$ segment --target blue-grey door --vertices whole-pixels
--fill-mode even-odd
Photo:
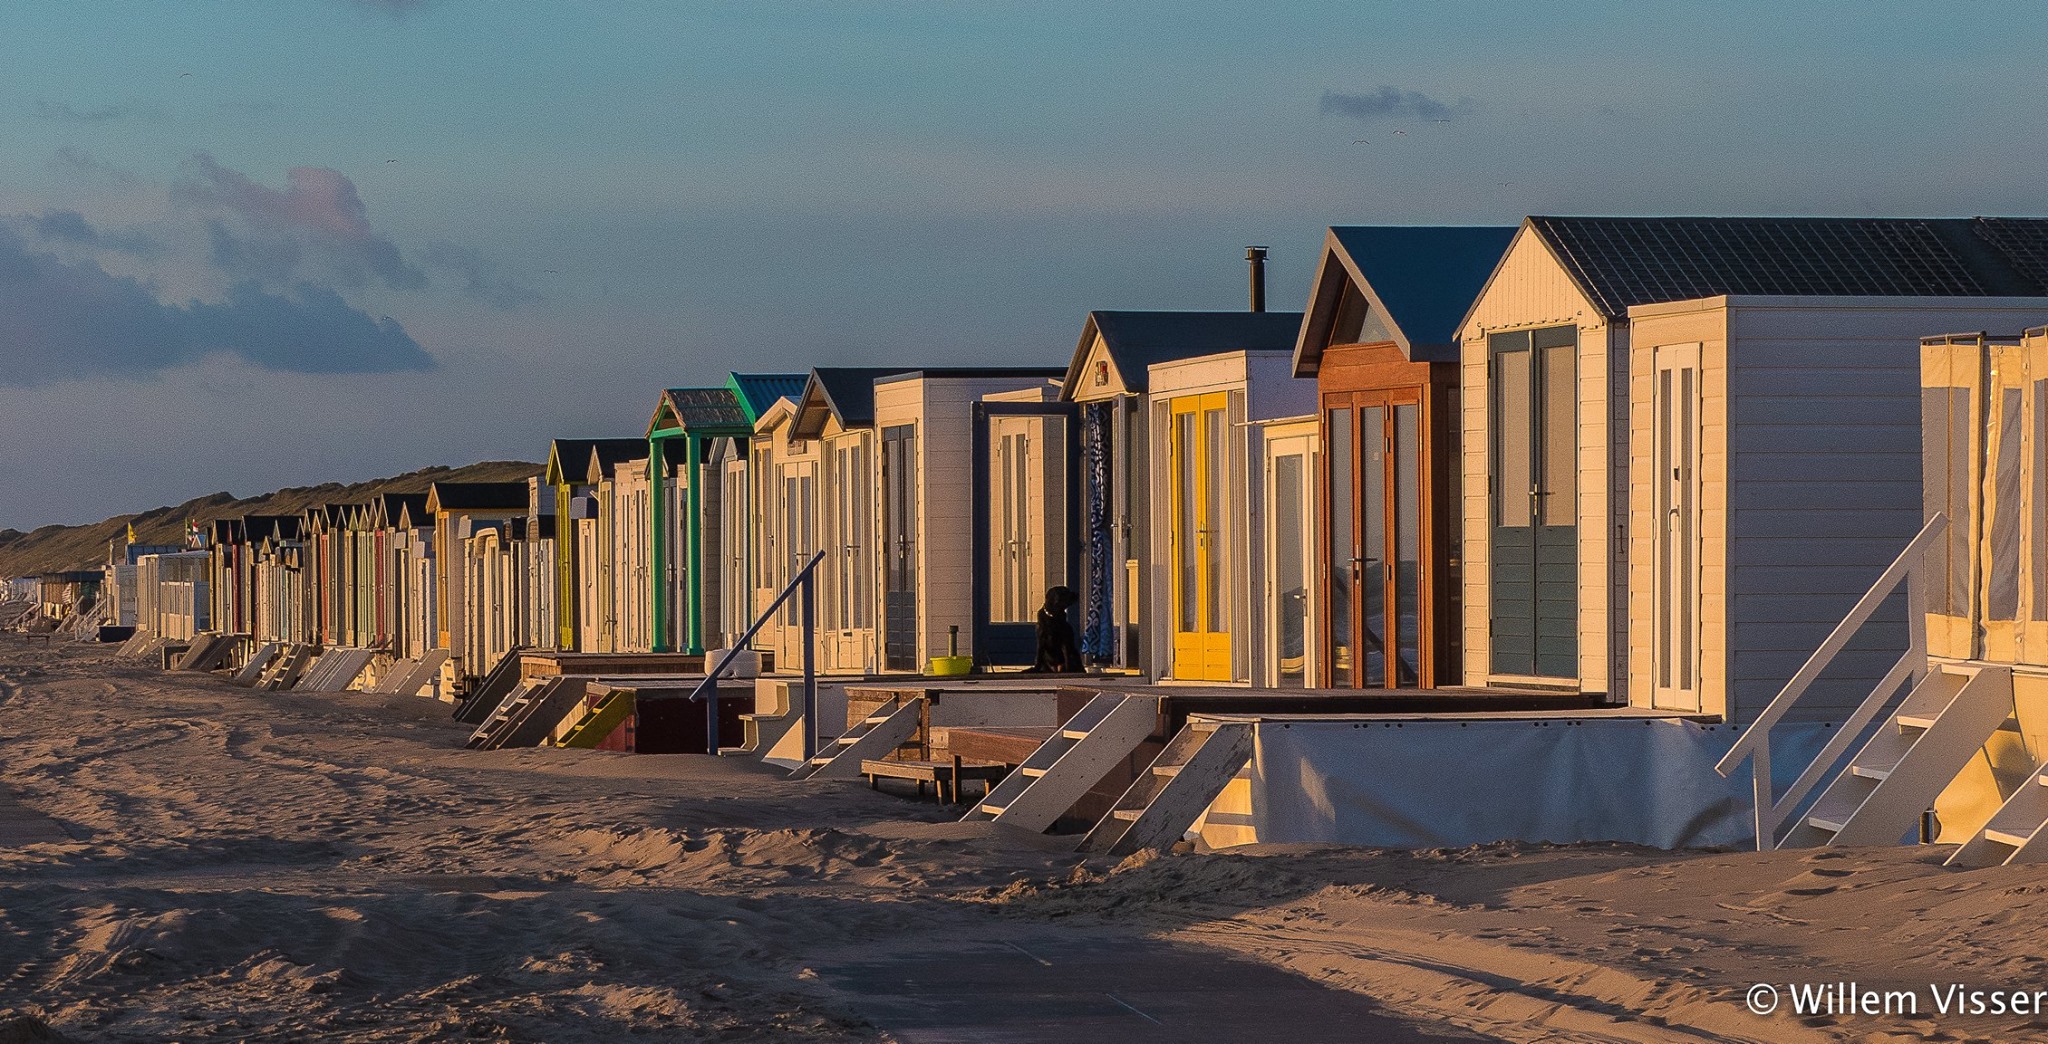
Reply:
[[[1491,335],[1490,339],[1492,460],[1491,671],[1496,674],[1564,678],[1577,678],[1576,329],[1569,326]]]
[[[882,428],[882,455],[884,596],[883,623],[884,670],[905,671],[919,670],[918,595],[918,556],[919,548],[917,487],[917,429],[915,423]],[[935,656],[946,650],[934,650]]]
[[[979,665],[1031,665],[1036,656],[1036,613],[1051,586],[1064,586],[1079,593],[1081,555],[1073,553],[1073,535],[1081,531],[1079,469],[1078,408],[1073,402],[983,402],[972,406],[974,658]],[[1069,624],[1081,629],[1069,610]]]

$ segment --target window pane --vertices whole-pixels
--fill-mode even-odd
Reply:
[[[1307,621],[1305,554],[1304,468],[1302,455],[1292,454],[1275,458],[1274,485],[1274,580],[1278,630],[1279,684],[1283,686],[1304,686],[1306,673]]]
[[[1198,560],[1196,543],[1198,535],[1196,439],[1195,435],[1196,413],[1173,414],[1173,449],[1175,493],[1174,531],[1176,626],[1181,633],[1197,631]]]
[[[2000,395],[1996,472],[1993,484],[1996,500],[1992,518],[1989,545],[1987,615],[1989,619],[2007,621],[2016,619],[2018,611],[2021,518],[2020,513],[2021,487],[2020,480],[2023,391],[2018,388],[2007,388]]]
[[[1387,619],[1386,608],[1386,559],[1390,556],[1386,530],[1386,455],[1385,408],[1376,406],[1359,409],[1361,467],[1359,504],[1361,539],[1359,551],[1360,617],[1358,624],[1362,668],[1361,683],[1369,687],[1386,686]]]
[[[1394,408],[1394,451],[1396,514],[1395,551],[1395,618],[1398,673],[1394,683],[1403,686],[1419,685],[1420,611],[1420,470],[1419,407],[1405,403]]]
[[[1543,348],[1543,380],[1544,388],[1542,449],[1542,524],[1548,526],[1571,526],[1576,520],[1576,493],[1575,470],[1577,425],[1575,375],[1575,346],[1563,345]]]
[[[1352,652],[1351,604],[1353,593],[1352,561],[1357,555],[1353,525],[1354,490],[1353,485],[1353,436],[1351,430],[1351,409],[1328,410],[1326,445],[1329,508],[1328,561],[1331,650],[1331,684],[1341,686],[1351,684]]]
[[[1496,363],[1495,398],[1496,457],[1494,465],[1496,479],[1495,498],[1497,525],[1516,529],[1529,526],[1532,482],[1529,440],[1532,434],[1530,400],[1530,355],[1526,350],[1498,354]]]
[[[1208,631],[1222,633],[1230,630],[1223,594],[1225,573],[1224,568],[1223,497],[1229,474],[1226,440],[1227,424],[1225,410],[1205,410],[1205,494],[1202,512],[1203,545],[1205,576],[1204,601],[1204,624]]]

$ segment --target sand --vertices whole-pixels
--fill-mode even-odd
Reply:
[[[469,752],[445,705],[410,698],[252,693],[208,676],[165,675],[80,646],[31,647],[0,637],[0,1040],[795,1040],[799,1041],[1500,1040],[2048,1040],[2048,1018],[1752,1015],[1742,1002],[1750,984],[1854,981],[1879,990],[1955,982],[1982,988],[2048,988],[2048,869],[1946,870],[1929,848],[1771,853],[1667,853],[1620,846],[1493,846],[1426,853],[1260,845],[1223,853],[1144,854],[1116,866],[1078,861],[1060,840],[950,822],[948,811],[850,783],[794,783],[741,760],[568,751]]]

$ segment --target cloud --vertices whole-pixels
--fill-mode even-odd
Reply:
[[[141,179],[131,172],[118,168],[75,146],[68,145],[59,148],[50,160],[52,168],[83,180],[95,180],[125,187],[138,184]]]
[[[453,272],[463,279],[463,292],[473,298],[500,308],[511,308],[540,300],[540,295],[529,287],[501,275],[496,264],[485,259],[474,249],[443,241],[429,243],[415,255],[420,262],[428,266]]]
[[[425,272],[405,261],[394,242],[371,228],[366,207],[351,180],[339,171],[322,167],[298,167],[288,170],[284,190],[269,188],[199,152],[186,166],[186,175],[171,186],[172,201],[211,216],[206,225],[214,264],[233,279],[281,285],[309,280],[360,289],[376,281],[397,290],[418,290],[427,287]]]
[[[142,258],[156,257],[164,253],[163,245],[145,233],[133,230],[110,232],[94,226],[76,210],[50,210],[34,216],[19,216],[6,220],[46,241],[97,249],[109,250]]]
[[[1366,122],[1392,118],[1448,119],[1471,112],[1473,100],[1462,96],[1454,103],[1446,103],[1419,92],[1405,90],[1389,85],[1382,85],[1372,92],[1355,94],[1326,90],[1320,98],[1319,111],[1324,114],[1338,114]]]
[[[42,118],[72,123],[93,124],[112,122],[127,119],[154,120],[162,118],[164,112],[157,107],[136,103],[110,105],[84,110],[78,109],[64,102],[38,98],[34,104],[35,114]]]
[[[236,283],[218,303],[166,304],[138,280],[111,274],[93,261],[67,261],[29,247],[13,229],[0,225],[0,384],[29,385],[75,377],[148,375],[214,354],[232,355],[269,370],[303,373],[363,373],[434,369],[436,362],[394,319],[370,317],[329,289],[301,284],[279,294],[251,282]]]

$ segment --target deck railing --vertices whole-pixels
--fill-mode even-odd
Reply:
[[[803,679],[802,700],[802,756],[806,764],[815,755],[816,723],[815,616],[815,571],[827,554],[821,549],[789,580],[777,595],[724,654],[693,692],[689,699],[707,704],[707,753],[717,754],[719,746],[718,682],[741,652],[745,651],[758,632],[793,595],[800,592],[799,609]]]
[[[1745,759],[1751,761],[1757,844],[1760,851],[1776,848],[1778,830],[1905,682],[1918,681],[1928,668],[1926,637],[1926,554],[1950,524],[1944,513],[1933,516],[1715,766],[1722,777],[1732,776]],[[1902,582],[1906,585],[1908,648],[1782,797],[1774,797],[1770,752],[1770,732],[1890,595]]]

